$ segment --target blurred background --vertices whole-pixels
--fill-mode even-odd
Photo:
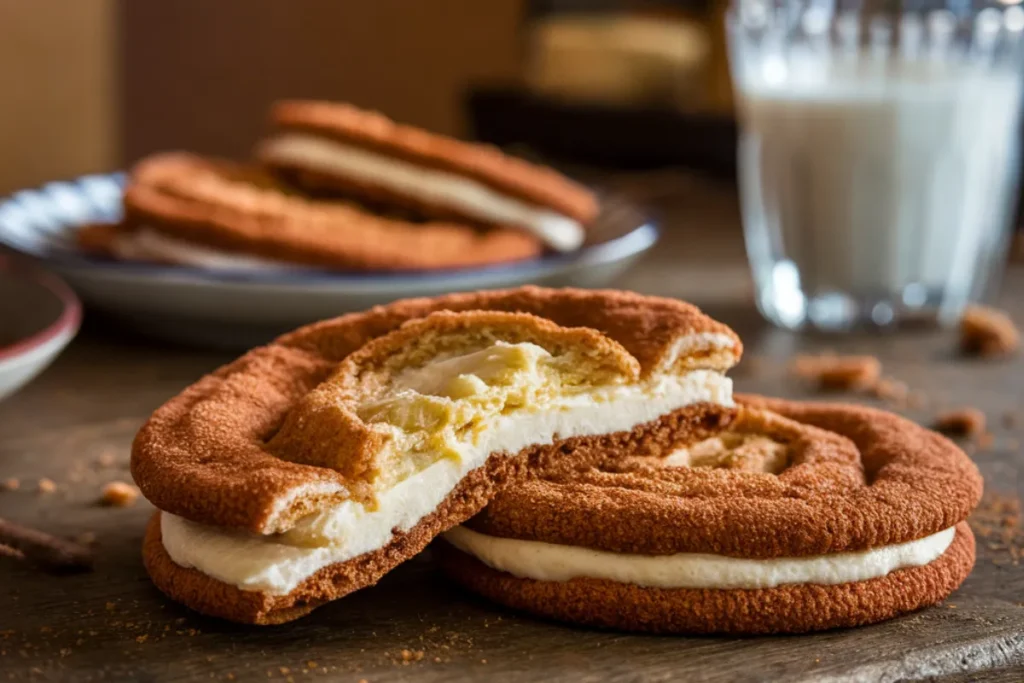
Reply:
[[[0,42],[0,81],[8,86],[0,116],[0,194],[81,173],[118,169],[156,150],[179,148],[243,158],[265,128],[265,114],[271,102],[284,96],[344,100],[386,112],[393,118],[451,135],[483,137],[501,143],[524,142],[572,160],[631,168],[686,163],[719,172],[733,168],[730,88],[721,23],[724,5],[699,0],[650,2],[487,0],[379,0],[369,3],[322,0],[241,0],[149,2],[122,0],[0,0],[5,39]]]

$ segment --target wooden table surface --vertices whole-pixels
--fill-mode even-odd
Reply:
[[[104,482],[128,479],[129,443],[145,416],[169,397],[232,355],[164,345],[88,325],[63,356],[34,383],[0,405],[0,479],[19,478],[21,490],[0,493],[0,517],[69,537],[95,533],[98,559],[93,573],[55,577],[0,557],[0,680],[183,680],[518,681],[522,680],[615,681],[889,681],[925,678],[947,681],[1024,681],[1024,570],[1014,562],[1021,533],[1012,514],[1006,520],[1011,547],[982,538],[975,572],[947,603],[883,625],[800,637],[740,638],[651,637],[573,628],[516,615],[462,592],[436,573],[427,554],[400,567],[376,586],[319,609],[305,619],[280,627],[244,627],[196,615],[164,598],[148,581],[140,560],[141,533],[152,508],[143,500],[126,509],[105,508],[96,503]],[[785,361],[794,353],[827,349],[876,354],[887,372],[929,397],[929,404],[906,414],[925,423],[943,406],[974,405],[987,412],[995,443],[973,453],[986,478],[989,508],[996,499],[1015,504],[1022,492],[1024,426],[1007,427],[1001,417],[1024,406],[1024,359],[989,362],[959,359],[951,333],[927,332],[836,338],[795,335],[764,325],[751,306],[731,190],[697,184],[681,192],[686,211],[675,211],[669,235],[650,257],[619,284],[625,287],[694,300],[739,331],[747,347],[747,358],[735,373],[738,389],[794,397],[812,396],[785,374]],[[1009,274],[1000,303],[1024,322],[1024,269]],[[41,477],[57,482],[55,493],[37,492]]]

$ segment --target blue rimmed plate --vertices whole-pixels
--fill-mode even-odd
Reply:
[[[117,220],[120,214],[124,174],[88,176],[17,193],[0,203],[0,244],[36,259],[70,283],[89,306],[119,318],[148,333],[180,341],[221,346],[252,346],[297,326],[406,297],[435,295],[450,292],[509,287],[529,283],[557,286],[601,287],[610,283],[658,240],[657,228],[635,206],[618,197],[605,197],[602,212],[582,250],[569,254],[550,255],[528,261],[484,268],[406,273],[366,273],[311,270],[288,270],[252,273],[113,261],[84,254],[75,245],[75,231],[84,224]]]

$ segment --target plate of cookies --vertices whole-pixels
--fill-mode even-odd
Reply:
[[[600,287],[610,282],[657,242],[658,230],[640,209],[622,197],[601,193],[547,167],[518,159],[489,146],[465,142],[393,122],[384,116],[345,104],[285,100],[271,110],[271,132],[257,144],[251,161],[232,161],[183,152],[158,153],[142,160],[126,173],[89,176],[19,192],[0,203],[0,244],[37,259],[67,280],[92,309],[114,316],[148,333],[181,341],[243,347],[264,341],[299,325],[407,297],[535,284],[561,286]]]

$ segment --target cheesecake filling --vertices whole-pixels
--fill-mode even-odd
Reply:
[[[112,247],[114,254],[122,260],[137,261],[154,261],[217,270],[252,271],[275,271],[299,268],[298,264],[246,254],[227,252],[191,241],[169,236],[152,228],[143,226],[135,230],[117,236]]]
[[[552,444],[555,440],[628,431],[686,406],[703,403],[732,407],[732,382],[720,370],[698,369],[679,374],[656,373],[638,382],[600,385],[573,392],[571,387],[552,392],[549,370],[559,362],[538,345],[496,343],[491,347],[398,373],[389,392],[359,409],[365,422],[391,434],[372,502],[347,500],[304,518],[287,532],[262,535],[199,524],[165,512],[161,514],[162,540],[170,557],[180,566],[191,567],[239,589],[284,595],[322,568],[381,548],[391,541],[395,529],[406,532],[435,510],[469,472],[483,465],[492,453],[513,455],[530,446]],[[733,344],[731,339],[720,335],[695,335],[690,345]]]
[[[618,553],[573,546],[489,536],[460,525],[442,535],[446,542],[490,567],[520,578],[551,582],[563,582],[579,578],[588,578],[662,589],[763,589],[794,584],[833,585],[879,578],[899,569],[926,565],[935,560],[947,550],[956,535],[953,527],[913,541],[854,552],[845,552],[818,556],[763,559],[748,559],[701,553],[681,553],[669,555],[646,555]]]
[[[585,230],[579,222],[567,216],[503,193],[473,179],[453,173],[429,168],[316,135],[304,133],[284,133],[262,143],[259,152],[261,157],[269,162],[306,168],[382,188],[397,195],[410,197],[429,205],[442,206],[483,222],[517,226],[528,230],[555,251],[571,251],[580,247],[585,239]]]

